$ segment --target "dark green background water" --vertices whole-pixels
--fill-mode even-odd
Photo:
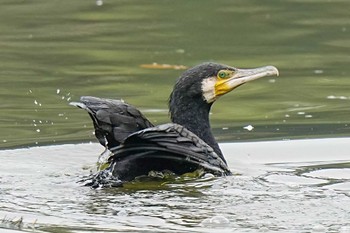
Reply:
[[[243,68],[255,67],[265,65],[274,65],[280,69],[280,78],[266,78],[247,84],[219,100],[212,110],[212,125],[220,141],[285,139],[319,137],[349,136],[350,96],[349,92],[350,58],[350,2],[346,0],[332,1],[286,1],[271,0],[267,1],[180,0],[174,1],[127,1],[104,1],[102,7],[92,0],[61,1],[57,0],[26,1],[18,0],[1,0],[0,15],[0,148],[94,140],[91,123],[86,113],[68,105],[69,101],[76,101],[82,95],[92,95],[111,98],[121,98],[138,107],[155,123],[168,122],[167,100],[173,84],[182,71],[140,68],[140,64],[161,63],[192,66],[205,61],[213,61]],[[246,125],[254,125],[254,131],[243,130]]]

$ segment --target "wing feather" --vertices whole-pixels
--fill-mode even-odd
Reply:
[[[82,96],[79,102],[72,102],[71,104],[86,110],[89,114],[93,122],[95,130],[95,135],[101,144],[107,148],[111,148],[120,145],[130,134],[146,128],[153,127],[153,124],[138,110],[134,107],[120,100],[116,100],[87,96]]]
[[[146,175],[153,170],[158,171],[169,170],[179,175],[199,169],[203,169],[208,172],[218,175],[227,175],[231,174],[225,161],[213,151],[213,149],[197,136],[180,125],[170,123],[142,130],[132,134],[119,146],[111,149],[113,154],[110,158],[110,168],[113,175],[121,180],[131,180],[138,176]]]

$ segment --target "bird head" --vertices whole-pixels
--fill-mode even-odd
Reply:
[[[268,66],[252,69],[240,69],[221,64],[211,63],[203,63],[187,70],[178,79],[170,96],[169,103],[169,111],[172,122],[183,126],[195,134],[213,148],[216,153],[222,156],[221,151],[210,130],[209,114],[212,104],[221,96],[248,82],[265,76],[278,75],[278,69],[272,66]]]
[[[182,93],[175,98],[182,98],[189,97],[194,99],[199,97],[207,103],[212,104],[219,97],[248,82],[267,76],[278,75],[279,73],[276,67],[272,66],[267,66],[250,69],[240,69],[225,65],[214,63],[204,63],[189,69],[183,73],[176,83],[171,98],[175,97],[177,91]]]

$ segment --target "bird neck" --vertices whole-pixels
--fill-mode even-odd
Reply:
[[[209,118],[209,113],[212,105],[205,102],[203,100],[197,101],[192,100],[188,101],[184,101],[184,103],[176,103],[173,98],[170,103],[170,113],[172,122],[183,126],[195,134],[213,148],[214,151],[225,161],[219,146],[214,137],[211,130]]]

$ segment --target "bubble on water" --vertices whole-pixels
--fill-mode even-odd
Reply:
[[[32,90],[29,89],[29,93],[32,93]]]
[[[56,94],[59,94],[60,93],[60,89],[57,89],[56,92]]]
[[[316,225],[312,228],[312,232],[326,232],[327,230],[327,228],[325,226],[321,225]]]
[[[285,117],[288,118],[291,116],[289,114],[285,114]]]
[[[276,79],[269,79],[268,82],[271,83],[275,83],[276,81]]]
[[[305,112],[299,112],[296,114],[301,115],[305,115]]]
[[[314,117],[310,114],[306,115],[305,114],[305,118],[310,118]]]
[[[40,129],[36,129],[36,132],[40,133],[38,132],[42,131]]]
[[[34,104],[37,105],[38,105],[38,104],[37,100],[34,100]]]
[[[205,219],[201,222],[202,225],[208,227],[222,227],[227,226],[231,223],[230,222],[225,216],[222,215],[218,215],[213,217]]]
[[[264,226],[259,228],[260,232],[269,232],[269,229],[266,227]]]
[[[226,127],[223,127],[222,130],[228,130],[230,128]]]
[[[4,138],[3,143],[6,143],[8,141],[5,139]]]
[[[122,217],[128,216],[128,212],[126,210],[122,210],[116,213],[117,216],[124,216]]]

